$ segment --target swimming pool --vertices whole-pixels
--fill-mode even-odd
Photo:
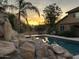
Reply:
[[[51,44],[55,42],[61,46],[67,49],[68,51],[74,55],[78,55],[79,53],[79,41],[66,40],[66,39],[59,38],[53,37],[49,37],[48,40],[49,40],[49,44]]]

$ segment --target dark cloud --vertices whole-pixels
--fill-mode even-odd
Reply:
[[[57,3],[58,6],[60,6],[62,8],[63,11],[67,11],[76,7],[79,6],[79,0],[24,0],[28,2],[31,2],[34,5],[41,11],[48,5],[53,3]],[[11,0],[10,0],[11,1]],[[13,0],[12,1],[13,1]]]
[[[79,6],[79,0],[27,0],[25,1],[30,1],[31,2],[35,5],[41,10],[45,8],[44,7],[48,5],[53,3],[57,3],[57,5],[58,5],[64,10],[62,11],[67,11],[76,7]]]

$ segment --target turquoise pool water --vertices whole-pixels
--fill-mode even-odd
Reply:
[[[79,54],[79,42],[77,41],[68,40],[59,38],[51,37],[49,37],[48,40],[49,40],[49,44],[51,44],[55,42],[61,46],[65,48],[71,53],[74,55],[75,55]]]

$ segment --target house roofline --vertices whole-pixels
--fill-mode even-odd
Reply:
[[[66,12],[67,13],[72,13],[79,12],[79,6],[77,7],[72,9]]]
[[[67,15],[64,17],[55,24],[57,24],[64,20],[64,19],[68,17],[68,15]]]

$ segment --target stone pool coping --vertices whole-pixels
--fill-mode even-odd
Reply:
[[[51,37],[64,39],[68,40],[79,41],[79,40],[78,36],[77,38],[72,38],[60,36],[55,35],[43,34],[37,35],[39,34],[35,34],[33,35],[24,35],[26,38],[31,36],[34,37],[40,37],[38,36],[47,37]]]

